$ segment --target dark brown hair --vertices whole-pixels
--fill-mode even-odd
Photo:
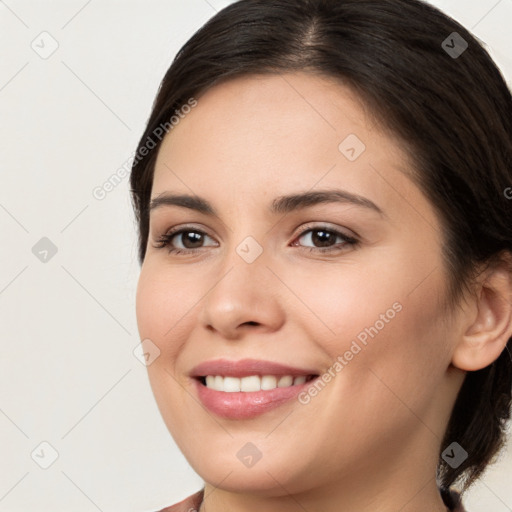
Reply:
[[[160,142],[150,151],[141,152],[155,133],[189,100],[224,80],[242,75],[304,71],[334,78],[351,87],[383,126],[401,141],[415,164],[412,177],[437,210],[443,229],[443,254],[449,277],[449,298],[451,306],[457,305],[465,290],[469,290],[477,268],[512,250],[512,202],[507,200],[505,190],[512,185],[512,99],[504,78],[481,43],[461,25],[432,6],[418,0],[242,0],[230,5],[211,18],[179,51],[162,81],[143,135],[140,140],[131,176],[132,199],[139,229],[139,262],[144,260],[149,228],[149,205],[155,161]],[[439,454],[438,482],[444,494],[454,482],[461,483],[464,491],[476,480],[505,443],[505,422],[510,418],[512,385],[511,339],[499,358],[485,369],[468,373],[457,398]],[[441,457],[442,451],[453,442],[459,443],[470,456],[459,466],[453,468]]]

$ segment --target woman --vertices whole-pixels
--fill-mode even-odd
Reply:
[[[365,511],[440,512],[464,509],[460,495],[479,477],[502,446],[511,403],[512,269],[512,208],[507,191],[512,184],[512,99],[505,81],[485,50],[466,29],[428,4],[413,0],[241,0],[220,11],[183,46],[163,79],[133,165],[131,184],[140,237],[139,256],[142,266],[137,293],[137,318],[140,334],[158,355],[148,366],[149,379],[163,419],[189,463],[204,480],[204,489],[164,511]]]

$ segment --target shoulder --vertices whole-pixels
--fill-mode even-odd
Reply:
[[[189,496],[180,502],[160,510],[159,512],[198,512],[200,506],[202,502],[204,493],[204,488]]]

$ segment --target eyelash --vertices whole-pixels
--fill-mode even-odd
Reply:
[[[316,226],[314,227],[307,227],[297,235],[297,239],[299,239],[305,234],[309,232],[322,231],[332,234],[342,239],[343,241],[341,248],[333,246],[333,247],[322,248],[314,247],[301,247],[312,252],[318,252],[322,254],[327,253],[339,252],[347,245],[356,247],[360,241],[343,233],[336,229],[325,226]],[[188,249],[182,249],[170,247],[173,238],[181,234],[191,232],[203,235],[209,236],[208,234],[201,230],[189,227],[190,228],[184,227],[186,228],[177,229],[160,236],[156,242],[155,247],[159,249],[167,247],[169,253],[176,255],[181,254],[189,254],[204,248]]]

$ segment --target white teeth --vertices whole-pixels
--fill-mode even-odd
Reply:
[[[294,379],[294,385],[298,385],[302,384],[306,382],[306,376],[299,376]]]
[[[282,376],[279,380],[277,384],[278,387],[287,387],[293,385],[293,377],[291,376]]]
[[[267,375],[268,376],[263,376],[261,379],[261,390],[266,390],[275,389],[277,386],[277,379],[275,376]]]
[[[241,381],[239,378],[231,377],[224,377],[223,382],[224,380],[224,391],[229,392],[239,392],[241,389]]]
[[[260,377],[256,376],[249,376],[240,379],[241,387],[241,391],[247,392],[260,391],[261,387],[261,381]]]
[[[206,377],[206,387],[217,391],[232,392],[253,392],[263,390],[270,390],[279,387],[288,387],[294,385],[300,385],[306,383],[306,376],[301,376],[295,377],[288,375],[278,377],[271,375],[266,375],[261,377],[256,375],[241,378],[216,376],[210,375]]]

